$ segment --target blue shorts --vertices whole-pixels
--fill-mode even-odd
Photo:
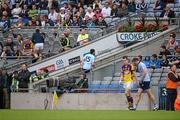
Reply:
[[[150,81],[146,81],[139,83],[140,88],[144,90],[142,91],[150,89]]]

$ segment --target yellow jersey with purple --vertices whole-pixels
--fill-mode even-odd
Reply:
[[[128,65],[123,65],[122,68],[122,72],[123,80],[125,83],[129,82],[133,82],[133,80],[134,74],[133,76],[134,66],[131,64],[126,64]]]

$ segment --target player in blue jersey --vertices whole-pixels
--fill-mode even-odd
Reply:
[[[86,73],[91,72],[89,71],[93,68],[95,68],[95,50],[93,49],[91,49],[89,53],[86,54],[83,58],[82,62],[81,63],[81,67],[85,74]]]
[[[139,102],[141,98],[141,96],[144,90],[146,92],[150,99],[153,103],[154,105],[153,110],[158,110],[158,105],[156,103],[155,98],[150,87],[150,78],[147,68],[145,64],[141,62],[140,61],[138,58],[133,58],[132,62],[134,62],[132,63],[136,66],[137,70],[136,71],[140,73],[139,86],[137,94],[137,99],[135,103],[134,109],[136,110]]]

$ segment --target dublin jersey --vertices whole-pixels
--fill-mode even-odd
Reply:
[[[150,81],[150,77],[146,66],[144,63],[140,62],[138,65],[138,71],[140,74],[140,82],[142,79],[142,72],[144,69],[147,70],[146,77],[145,75],[144,81]]]
[[[92,67],[92,65],[95,61],[95,56],[91,54],[86,54],[83,59],[83,69],[90,70]]]
[[[134,66],[130,64],[126,65],[123,65],[122,68],[122,73],[124,82],[131,82],[134,80],[132,79],[133,77]]]

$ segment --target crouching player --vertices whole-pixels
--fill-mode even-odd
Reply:
[[[129,110],[133,110],[133,99],[131,95],[131,90],[133,86],[133,81],[134,75],[133,71],[134,73],[134,68],[132,64],[130,64],[127,56],[123,56],[123,64],[121,70],[122,71],[121,75],[120,82],[122,81],[123,82],[123,86],[125,90],[125,95],[127,99],[128,104],[128,108]]]

